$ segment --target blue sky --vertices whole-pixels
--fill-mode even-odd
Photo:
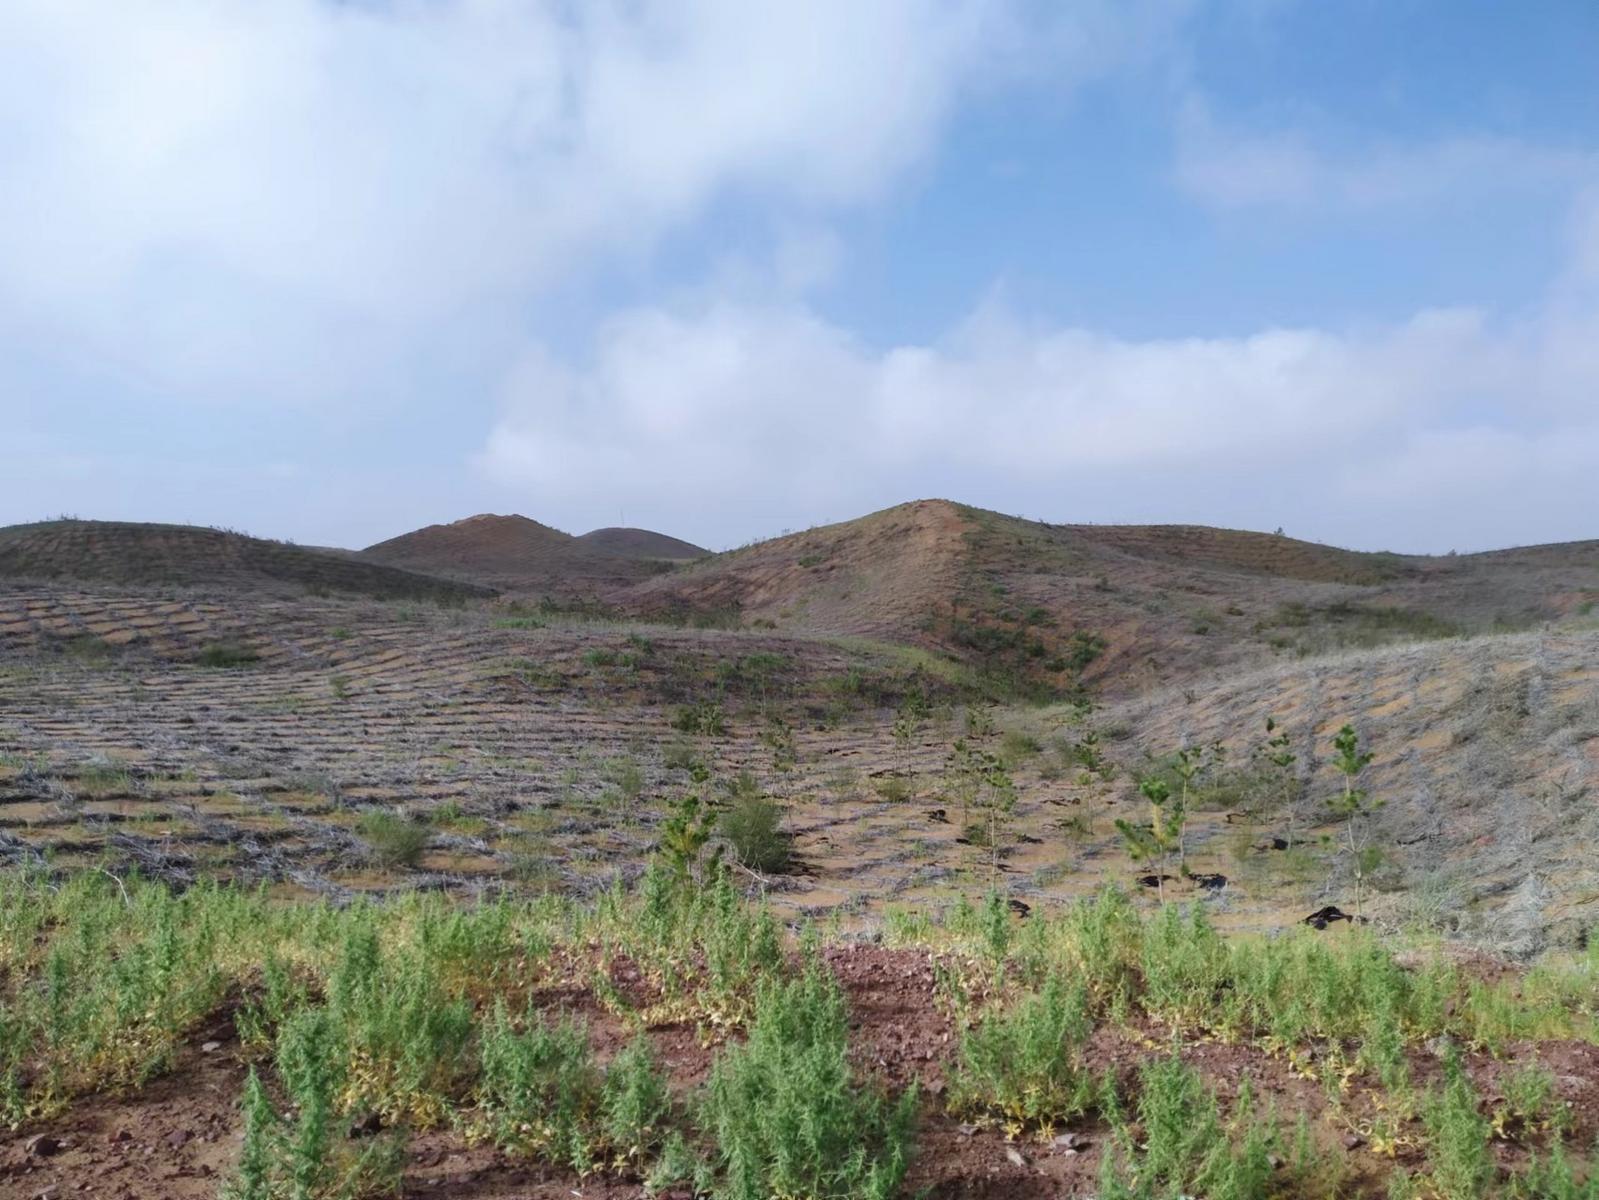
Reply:
[[[1358,547],[1439,550],[1599,536],[1599,6],[1575,2],[1512,7],[1480,0],[1087,0],[916,0],[571,4],[494,1],[17,0],[0,19],[0,523],[57,514],[217,523],[307,542],[355,545],[478,511],[518,511],[575,531],[626,520],[720,547],[930,494],[1058,521],[1176,521],[1270,528]]]

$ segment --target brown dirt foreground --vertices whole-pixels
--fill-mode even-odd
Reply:
[[[238,1101],[248,1065],[229,1015],[221,1014],[190,1037],[172,1072],[132,1095],[93,1097],[51,1121],[22,1128],[0,1144],[0,1198],[21,1200],[212,1200],[231,1170],[241,1139]],[[861,1071],[898,1087],[919,1079],[925,1096],[916,1157],[903,1194],[937,1200],[1092,1196],[1108,1130],[1089,1120],[1053,1139],[1031,1136],[1011,1142],[999,1128],[967,1124],[944,1111],[945,1074],[958,1046],[957,1030],[934,996],[935,962],[929,952],[862,945],[830,949],[826,959],[847,993],[852,1009],[852,1043]],[[1183,1055],[1226,1101],[1247,1081],[1257,1098],[1288,1121],[1305,1112],[1322,1141],[1348,1149],[1354,1194],[1378,1196],[1392,1166],[1420,1166],[1418,1154],[1401,1148],[1395,1159],[1371,1154],[1360,1134],[1362,1119],[1378,1102],[1375,1081],[1356,1077],[1337,1112],[1330,1109],[1322,1088],[1258,1047],[1202,1040],[1184,1045]],[[447,1130],[413,1137],[401,1195],[412,1200],[552,1200],[561,1197],[643,1200],[647,1193],[636,1178],[588,1175],[509,1158]],[[1574,1140],[1581,1146],[1599,1135],[1599,1046],[1568,1041],[1518,1046],[1512,1058],[1547,1066],[1575,1119]],[[1089,1064],[1130,1083],[1139,1063],[1166,1052],[1170,1033],[1151,1025],[1100,1029],[1090,1043]],[[675,1090],[685,1095],[704,1080],[716,1051],[689,1024],[651,1027],[656,1053]],[[584,1017],[598,1056],[606,1060],[626,1042],[629,1032],[587,991],[561,987],[543,995],[544,1007]],[[1482,1095],[1494,1097],[1505,1064],[1470,1055],[1466,1065]],[[1435,1081],[1442,1072],[1429,1052],[1416,1051],[1411,1065],[1418,1082]],[[1526,1154],[1509,1142],[1494,1146],[1501,1164],[1514,1165]],[[637,985],[624,966],[613,969],[613,981],[626,990]],[[686,1192],[668,1193],[669,1200],[690,1200]]]

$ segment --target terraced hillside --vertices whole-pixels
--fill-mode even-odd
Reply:
[[[855,633],[916,644],[952,655],[1022,692],[1059,693],[1084,685],[1103,695],[1128,695],[1306,654],[1457,634],[1529,628],[1581,614],[1599,601],[1599,546],[1587,543],[1438,558],[1354,552],[1267,534],[1184,526],[1082,526],[1033,522],[942,501],[918,501],[845,523],[806,531],[716,556],[637,586],[621,602],[640,614],[727,614],[780,629]]]
[[[1526,949],[1571,938],[1599,913],[1599,888],[1591,869],[1591,788],[1599,755],[1599,633],[1580,632],[1484,637],[1294,661],[1247,676],[1091,709],[988,710],[978,676],[934,656],[868,641],[749,630],[702,630],[527,615],[504,609],[334,601],[177,602],[136,594],[11,588],[0,596],[0,850],[11,862],[131,866],[179,880],[211,875],[291,884],[314,892],[543,886],[589,894],[639,869],[677,798],[698,791],[723,808],[757,796],[777,804],[797,868],[762,881],[788,909],[862,915],[895,901],[938,910],[991,879],[1028,904],[1049,903],[1138,877],[1113,824],[1144,812],[1135,781],[1179,745],[1227,744],[1189,831],[1195,870],[1227,879],[1207,900],[1223,923],[1269,929],[1349,893],[1327,802],[1339,786],[1329,762],[1331,732],[1354,721],[1377,752],[1368,787],[1385,801],[1382,841],[1389,850],[1373,912]],[[995,847],[958,769],[957,740],[996,753],[1017,790]],[[1298,757],[1289,795],[1263,788],[1253,757],[1270,714],[1291,734]],[[1277,853],[1271,840],[1298,829],[1296,853]]]
[[[492,590],[472,583],[444,580],[335,553],[252,537],[240,533],[190,526],[70,520],[0,528],[0,579],[86,580],[120,584],[151,584],[169,588],[204,588],[281,594],[336,593],[387,598],[463,599],[490,595]]]

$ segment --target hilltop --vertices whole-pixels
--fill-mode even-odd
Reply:
[[[575,540],[593,551],[617,557],[669,561],[687,561],[707,557],[710,551],[683,540],[648,530],[629,527],[607,527],[581,535]]]
[[[128,585],[239,589],[260,593],[338,593],[379,598],[462,599],[492,595],[489,588],[360,560],[345,554],[253,537],[238,532],[192,526],[69,519],[0,528],[0,578],[19,580],[76,580]]]
[[[631,588],[619,603],[643,615],[729,617],[771,628],[873,637],[944,652],[1026,689],[1061,691],[1085,684],[1118,694],[1149,690],[1191,678],[1335,648],[1532,627],[1568,616],[1599,598],[1593,581],[1599,546],[1591,542],[1442,557],[1350,551],[1273,534],[1190,526],[1094,526],[1030,521],[940,500],[924,500],[710,557]]]

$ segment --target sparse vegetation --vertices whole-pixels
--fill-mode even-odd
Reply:
[[[381,865],[392,868],[416,866],[430,841],[430,835],[426,826],[405,816],[385,811],[373,810],[362,814],[357,827],[368,844],[372,855]]]

